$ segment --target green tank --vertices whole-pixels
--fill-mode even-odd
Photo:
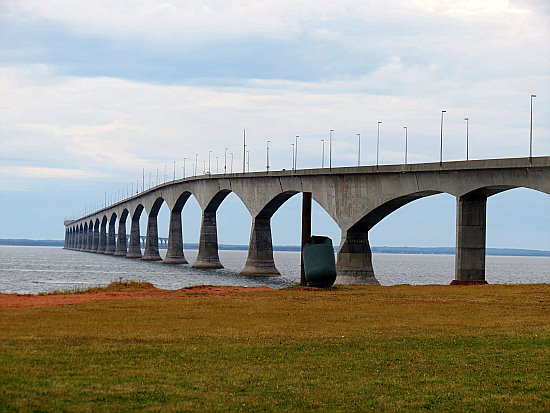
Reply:
[[[310,242],[306,243],[303,248],[304,273],[305,275],[307,286],[324,288],[328,288],[332,286],[336,279],[336,271],[335,256],[332,241],[330,238],[323,236],[312,236]]]

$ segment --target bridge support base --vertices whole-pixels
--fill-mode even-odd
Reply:
[[[92,237],[92,247],[90,251],[92,253],[97,253],[98,251],[100,237],[99,230],[99,226],[95,225],[94,228]]]
[[[251,276],[279,276],[280,274],[275,265],[273,257],[272,239],[270,223],[270,218],[264,218],[256,217],[252,225],[247,262],[240,275]]]
[[[117,241],[116,245],[116,249],[113,255],[116,256],[126,256],[127,254],[127,250],[126,227],[126,218],[123,219],[125,220],[120,219],[119,222]]]
[[[158,261],[162,260],[159,253],[158,242],[158,237],[157,216],[149,215],[148,220],[145,251],[141,259],[145,261]]]
[[[354,233],[348,232],[341,244],[337,257],[337,275],[336,284],[376,285],[380,285],[378,281],[375,277],[372,262],[372,255],[368,238],[368,232]]]
[[[136,219],[132,218],[131,225],[129,245],[127,253],[125,256],[127,258],[142,258],[140,239],[139,216]]]
[[[113,222],[109,222],[107,237],[107,243],[105,251],[106,256],[107,255],[113,255],[116,250],[116,246],[115,227],[115,223]]]
[[[184,256],[183,247],[183,239],[181,219],[181,212],[172,211],[170,219],[170,223],[168,244],[167,253],[163,263],[170,264],[188,264],[188,263]]]
[[[216,211],[205,211],[203,213],[200,238],[198,255],[196,260],[192,267],[192,268],[215,269],[224,268],[219,259],[218,250],[217,234],[216,215]]]
[[[485,277],[486,229],[486,208],[487,196],[482,193],[475,193],[465,195],[457,199],[456,238],[455,275],[455,280],[450,284],[455,285],[472,285],[487,284]]]

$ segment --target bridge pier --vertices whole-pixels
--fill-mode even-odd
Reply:
[[[127,252],[127,247],[126,224],[126,220],[122,221],[122,219],[119,219],[118,233],[117,238],[116,248],[114,254],[116,256],[126,256]]]
[[[109,224],[107,238],[107,242],[105,252],[105,254],[109,255],[113,255],[116,250],[116,246],[115,227],[115,221],[110,219]]]
[[[280,272],[276,269],[273,257],[272,238],[270,222],[271,217],[257,217],[254,218],[252,226],[247,260],[244,268],[239,275],[254,276],[279,276]]]
[[[455,272],[455,280],[450,284],[457,285],[487,284],[485,277],[486,230],[486,212],[487,194],[473,193],[457,198],[456,239]]]
[[[85,229],[83,228],[81,235],[81,242],[80,251],[86,251],[87,247],[87,229]]]
[[[343,236],[341,245],[337,255],[337,275],[336,284],[380,285],[375,276],[372,264],[372,255],[368,238],[368,231],[362,232],[354,232],[349,231]]]
[[[176,211],[172,210],[170,218],[170,222],[167,253],[163,262],[167,264],[188,264],[188,263],[184,256],[183,247],[183,238],[181,218],[181,211]]]
[[[130,235],[129,245],[127,253],[125,257],[128,258],[142,258],[140,239],[139,216],[132,217]]]
[[[218,269],[223,267],[219,259],[218,250],[217,234],[216,215],[216,210],[212,211],[204,210],[202,217],[201,232],[200,236],[198,256],[195,262],[192,266],[194,268],[199,268]]]
[[[107,232],[106,228],[107,224],[107,220],[103,219],[100,226],[99,243],[98,249],[97,252],[100,253],[104,253],[106,249],[107,239]]]
[[[87,238],[87,247],[85,251],[87,252],[91,252],[92,251],[93,243],[93,227],[91,226],[88,227]]]
[[[93,230],[93,234],[92,247],[91,251],[92,253],[96,253],[98,251],[100,235],[99,230],[99,223],[98,225],[94,225]]]
[[[147,231],[145,249],[143,256],[141,259],[147,261],[158,261],[162,260],[159,253],[158,240],[158,233],[157,216],[149,213],[148,220]]]

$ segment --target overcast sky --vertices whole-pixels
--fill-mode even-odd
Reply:
[[[0,238],[63,238],[63,219],[98,203],[106,193],[118,193],[141,177],[143,167],[155,182],[157,170],[172,177],[174,159],[180,177],[185,156],[188,175],[197,152],[201,171],[211,149],[213,173],[216,155],[222,169],[225,146],[234,154],[234,169],[242,164],[241,143],[243,127],[248,131],[251,170],[265,169],[265,142],[270,139],[272,169],[291,168],[293,136],[300,135],[299,168],[318,167],[321,163],[321,141],[334,128],[333,165],[346,166],[357,162],[357,132],[362,136],[362,164],[374,163],[377,121],[382,121],[380,163],[402,163],[404,155],[404,125],[409,127],[409,162],[438,161],[440,113],[446,109],[444,160],[465,159],[465,116],[470,118],[470,159],[526,156],[529,152],[530,93],[538,94],[534,102],[534,155],[550,154],[550,3],[545,0],[392,0],[164,1],[142,0],[90,0],[83,2],[64,0],[3,0],[0,4]],[[519,188],[496,196],[488,204],[488,246],[550,249],[550,196]],[[372,229],[371,240],[373,245],[454,246],[455,199],[444,194],[413,202]],[[250,218],[239,200],[232,196],[220,208],[220,243],[244,243],[248,242]],[[274,244],[298,244],[299,200],[296,196],[274,216]],[[184,220],[186,241],[197,241],[199,224],[198,207],[191,199]],[[324,211],[316,209],[313,230],[339,238],[339,231]]]

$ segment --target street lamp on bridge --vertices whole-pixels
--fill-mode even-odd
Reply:
[[[406,166],[407,163],[407,159],[408,145],[408,127],[406,126],[402,127],[405,129],[405,158],[404,162]]]
[[[325,139],[321,139],[322,145],[322,168],[324,168],[324,160],[325,144]]]
[[[228,149],[227,146],[224,150],[224,174],[226,174],[227,168],[227,153]]]
[[[269,164],[269,146],[270,140],[267,140],[266,145],[266,170],[269,174],[270,165]]]
[[[466,159],[468,162],[469,158],[469,117],[464,118],[464,119],[466,122]]]
[[[299,135],[296,135],[295,140],[295,154],[294,161],[295,165],[294,169],[297,170],[297,163],[298,145],[298,141]]]
[[[383,122],[379,121],[378,120],[377,127],[377,144],[376,161],[376,165],[378,168],[379,164],[379,152],[380,134],[380,124]]]
[[[537,97],[536,96],[535,94],[531,94],[530,99],[530,153],[529,158],[532,159],[532,148],[533,126],[533,98]]]
[[[441,113],[440,132],[440,164],[442,164],[443,142],[443,117],[445,112],[446,114],[446,110],[442,110]]]
[[[333,168],[332,167],[332,133],[335,131],[331,129],[330,131],[329,144],[329,169]]]
[[[357,133],[358,141],[358,159],[357,166],[360,166],[360,160],[361,144],[361,140],[360,133]]]

